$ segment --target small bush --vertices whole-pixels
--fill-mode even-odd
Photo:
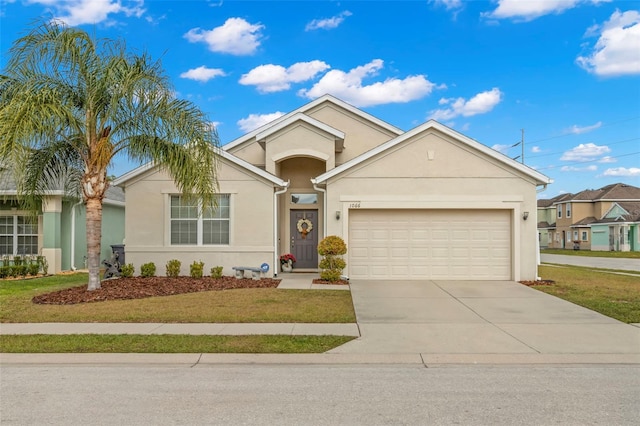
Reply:
[[[332,282],[336,282],[340,281],[341,271],[342,270],[327,269],[323,269],[320,273],[320,279]]]
[[[0,267],[0,279],[9,277],[11,274],[11,267],[7,265],[8,266],[3,266],[5,265],[1,266]]]
[[[46,257],[42,256],[39,256],[38,259],[38,263],[39,263],[43,273],[45,276],[48,275],[48,269],[49,265],[47,260]]]
[[[179,276],[181,271],[181,261],[180,261],[176,259],[172,259],[167,262],[166,267],[166,276],[175,278]]]
[[[37,276],[40,268],[40,265],[37,263],[30,263],[28,266],[28,274],[33,276]]]
[[[318,253],[323,256],[322,260],[320,261],[319,266],[321,268],[320,277],[324,280],[332,282],[339,281],[343,270],[346,266],[346,262],[340,256],[347,253],[347,248],[343,239],[337,236],[328,236],[321,241],[318,246]]]
[[[14,266],[21,266],[23,262],[23,260],[21,256],[14,256],[13,258],[13,262]]]
[[[204,262],[201,261],[199,262],[194,261],[190,266],[190,276],[193,278],[203,278]]]
[[[156,265],[152,262],[148,263],[146,263],[142,265],[141,266],[141,276],[144,277],[152,277],[156,275]]]
[[[318,253],[323,256],[332,255],[343,255],[347,253],[347,247],[343,239],[337,236],[328,236],[319,243],[318,248]]]
[[[212,267],[210,271],[210,274],[212,278],[222,278],[223,268],[222,266],[214,266],[216,267]]]
[[[122,264],[121,271],[121,276],[124,277],[132,277],[135,271],[134,267],[135,266],[131,263],[123,265]]]

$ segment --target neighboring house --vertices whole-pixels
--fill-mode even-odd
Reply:
[[[639,236],[637,223],[638,213],[637,203],[640,203],[640,188],[622,183],[616,183],[594,190],[587,190],[574,194],[565,194],[550,200],[538,200],[538,206],[549,204],[555,211],[555,227],[548,227],[549,239],[548,248],[559,248],[587,250],[611,250],[620,251],[639,250],[638,245]],[[539,224],[539,233],[543,232],[544,224]]]
[[[566,198],[568,198],[573,194],[562,194],[550,199],[541,199],[537,201],[538,238],[539,240],[540,248],[548,248],[551,244],[556,226],[556,208],[555,203],[561,201]]]
[[[616,202],[599,221],[591,224],[592,243],[591,250],[626,251],[640,251],[640,200],[632,202]]]
[[[126,226],[126,258],[137,267],[153,260],[162,272],[168,259],[179,259],[185,268],[194,261],[204,260],[206,269],[223,265],[225,274],[232,274],[232,266],[258,266],[266,262],[274,275],[279,272],[278,256],[291,252],[297,257],[294,271],[317,271],[318,263],[317,243],[328,234],[342,237],[348,245],[346,274],[352,279],[410,279],[520,280],[536,278],[536,187],[550,183],[551,179],[433,120],[405,132],[328,94],[229,143],[220,150],[218,165],[219,194],[217,211],[198,214],[198,206],[185,203],[169,174],[147,163],[115,180],[127,193]]]
[[[15,183],[7,169],[0,169],[0,256],[29,255],[42,255],[46,257],[49,266],[48,273],[55,273],[66,270],[87,268],[85,264],[87,249],[86,236],[85,209],[83,203],[65,197],[63,191],[51,191],[41,209],[35,217],[26,211],[20,210]],[[121,188],[110,187],[103,205],[103,213],[101,259],[109,259],[112,255],[111,245],[122,244],[124,237],[124,194]]]

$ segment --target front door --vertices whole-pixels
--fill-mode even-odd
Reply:
[[[290,210],[290,233],[291,237],[290,244],[291,251],[296,259],[295,268],[318,268],[318,255],[317,251],[318,239],[318,209],[314,210]]]

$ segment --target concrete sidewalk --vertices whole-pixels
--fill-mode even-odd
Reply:
[[[149,335],[174,334],[201,335],[324,335],[359,336],[358,325],[354,323],[339,323],[331,324],[309,323],[174,323],[1,323],[0,328],[0,335],[22,335],[45,334],[55,335],[76,334],[126,334]]]

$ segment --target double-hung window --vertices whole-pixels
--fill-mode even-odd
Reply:
[[[34,255],[38,254],[38,228],[37,219],[28,216],[16,215],[9,215],[7,216],[0,216],[0,255]]]
[[[215,205],[202,206],[200,200],[188,200],[182,196],[174,195],[170,196],[170,237],[171,245],[225,245],[230,243],[230,199],[229,194],[217,194]]]

